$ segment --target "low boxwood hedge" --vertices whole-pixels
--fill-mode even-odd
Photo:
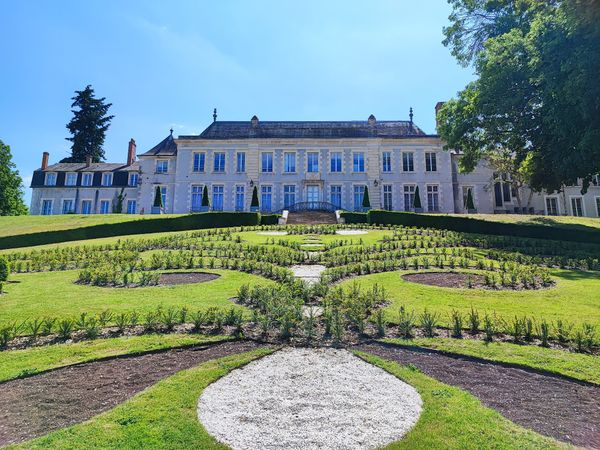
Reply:
[[[5,249],[50,244],[62,242],[128,235],[175,231],[241,226],[254,226],[260,224],[260,214],[248,212],[206,212],[208,213],[193,214],[177,217],[162,217],[158,215],[154,218],[149,218],[112,224],[103,224],[66,230],[47,231],[28,234],[0,237],[0,249]]]
[[[345,223],[351,224],[364,223],[368,223],[368,218],[367,213],[349,212],[345,211],[340,213],[340,218],[341,216],[344,220],[345,218]]]
[[[281,216],[277,214],[261,214],[260,219],[260,224],[263,225],[276,225],[279,223],[278,221]]]

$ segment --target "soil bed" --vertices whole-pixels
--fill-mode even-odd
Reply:
[[[407,281],[432,286],[454,288],[466,288],[496,290],[524,290],[522,286],[511,287],[498,285],[494,287],[486,285],[484,281],[485,277],[481,275],[457,272],[420,272],[401,275],[401,278]],[[539,286],[526,288],[526,290],[543,289]]]
[[[173,272],[171,273],[161,273],[159,280],[159,285],[171,285],[190,284],[201,283],[211,281],[216,279],[221,276],[218,274],[202,272]]]
[[[27,378],[0,383],[0,446],[19,442],[46,434],[52,431],[82,422],[102,412],[112,408],[160,380],[177,372],[209,360],[247,351],[257,348],[259,344],[247,342],[233,342],[154,353],[137,356],[123,357],[71,366],[54,370]]]
[[[445,383],[457,386],[476,396],[487,406],[495,409],[513,422],[542,434],[579,446],[590,448],[600,448],[600,406],[597,401],[600,396],[600,387],[590,385],[532,371],[483,361],[475,358],[445,355],[432,351],[401,348],[390,345],[378,344],[359,345],[356,349],[404,364],[412,364],[424,373]]]

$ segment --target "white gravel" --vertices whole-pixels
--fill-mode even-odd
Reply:
[[[361,235],[368,234],[368,230],[364,230],[346,229],[339,229],[341,230],[336,230],[336,234],[343,235]]]
[[[384,371],[361,360],[344,350],[324,349],[299,349],[287,348],[234,371],[206,388],[198,403],[198,418],[210,434],[235,450],[240,449],[366,449],[377,448],[399,439],[416,424],[421,412],[423,400],[414,388]]]
[[[316,283],[320,280],[320,276],[323,271],[327,268],[322,265],[313,264],[315,265],[295,265],[290,268],[296,278],[302,279],[310,284]]]
[[[260,231],[262,232],[257,232],[257,234],[261,235],[280,236],[286,235],[289,233],[285,231]]]

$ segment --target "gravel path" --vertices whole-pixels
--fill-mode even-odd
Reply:
[[[288,232],[284,231],[260,231],[262,232],[258,232],[256,233],[260,235],[277,236],[283,236],[288,234]]]
[[[233,372],[209,386],[198,401],[198,417],[209,433],[234,449],[365,449],[376,448],[401,438],[418,420],[422,406],[421,398],[415,389],[386,372],[355,357],[345,350],[287,348]]]
[[[356,230],[346,229],[342,229],[340,230],[336,230],[336,234],[341,235],[361,235],[368,234],[368,231],[366,230]]]
[[[295,265],[290,268],[292,271],[295,277],[299,278],[309,283],[309,284],[316,283],[320,280],[320,276],[323,271],[326,270],[326,267],[322,265],[318,265]]]

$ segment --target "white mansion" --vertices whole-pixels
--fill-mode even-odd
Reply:
[[[577,186],[567,187],[559,193],[530,195],[522,191],[523,205],[519,206],[515,190],[500,174],[496,174],[482,162],[472,174],[459,173],[457,164],[460,154],[443,150],[438,135],[428,135],[413,123],[412,108],[409,121],[379,121],[372,115],[365,121],[306,122],[302,121],[260,121],[255,115],[250,121],[221,121],[213,114],[214,121],[201,134],[175,137],[171,134],[153,148],[136,157],[135,141],[129,141],[127,163],[70,163],[48,164],[48,153],[44,153],[42,167],[33,173],[31,214],[110,213],[117,211],[132,214],[148,214],[154,211],[155,192],[160,189],[164,213],[185,213],[202,211],[202,191],[207,185],[211,210],[250,211],[252,192],[256,187],[261,211],[277,212],[303,202],[351,211],[362,210],[364,190],[368,186],[371,208],[404,211],[413,211],[415,194],[419,196],[424,212],[465,213],[467,196],[470,190],[478,213],[523,213],[600,217],[600,187],[597,180],[583,196]]]

